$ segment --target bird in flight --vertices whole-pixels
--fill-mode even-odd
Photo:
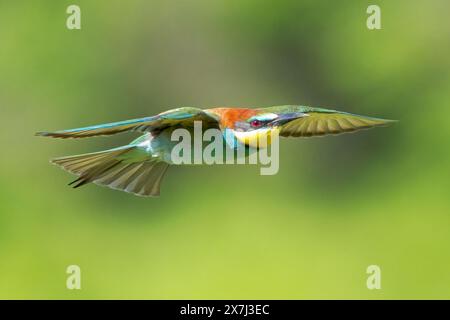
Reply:
[[[175,144],[170,135],[178,128],[193,130],[194,124],[200,122],[203,129],[220,129],[225,140],[225,132],[232,135],[235,141],[233,148],[243,144],[245,148],[257,150],[268,146],[255,145],[251,142],[256,137],[274,132],[283,137],[306,137],[345,133],[389,124],[395,121],[364,116],[333,110],[303,106],[286,105],[263,108],[238,108],[224,107],[205,109],[190,107],[184,107],[170,110],[154,116],[80,128],[50,132],[39,132],[35,135],[57,138],[81,138],[110,135],[123,132],[136,131],[144,134],[127,145],[104,151],[58,158],[50,161],[79,177],[69,184],[76,188],[91,182],[141,196],[159,196],[161,182],[166,171],[173,162],[170,156]]]

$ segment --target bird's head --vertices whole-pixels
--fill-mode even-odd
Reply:
[[[219,123],[221,128],[225,130],[230,130],[238,141],[241,143],[254,148],[263,148],[268,147],[271,143],[271,135],[275,130],[279,132],[279,127],[288,122],[301,117],[307,116],[307,114],[299,112],[283,113],[269,112],[262,109],[232,108],[216,108],[218,109],[213,109],[215,114],[219,116]]]

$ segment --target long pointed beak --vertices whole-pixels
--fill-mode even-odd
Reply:
[[[278,126],[283,125],[293,120],[304,117],[308,116],[308,114],[300,112],[295,112],[291,113],[287,113],[279,114],[279,116],[273,121],[271,123],[272,126]]]

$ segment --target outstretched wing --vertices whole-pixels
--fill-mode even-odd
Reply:
[[[45,136],[57,138],[80,138],[105,135],[110,135],[122,132],[130,131],[149,132],[158,131],[171,126],[189,127],[193,126],[194,121],[203,121],[203,128],[218,127],[217,120],[210,114],[198,108],[188,107],[184,107],[166,111],[155,116],[129,120],[92,126],[74,129],[51,132],[39,132],[35,134],[41,136]]]
[[[333,110],[300,106],[285,106],[283,107],[275,107],[264,109],[273,112],[283,113],[283,112],[292,114],[299,113],[298,117],[280,126],[280,135],[286,137],[292,136],[295,137],[302,137],[321,136],[331,134],[337,134],[386,125],[397,121],[393,120],[382,119],[364,116]]]

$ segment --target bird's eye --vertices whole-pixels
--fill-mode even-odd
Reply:
[[[253,120],[250,123],[250,125],[254,128],[260,127],[261,126],[263,122],[259,120],[255,120],[257,119]]]

